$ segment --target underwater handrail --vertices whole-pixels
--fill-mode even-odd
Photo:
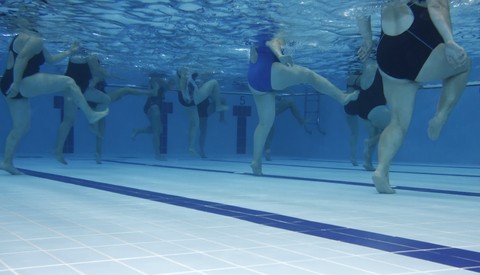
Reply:
[[[278,96],[294,96],[315,95],[320,95],[316,92],[302,92],[300,93],[277,93]],[[113,87],[126,87],[142,89],[148,89],[148,87],[146,86],[142,86],[131,84],[109,84],[106,86]],[[421,86],[420,89],[432,89],[441,88],[443,84],[427,84]],[[221,92],[221,94],[234,95],[251,95],[251,93],[249,92]],[[466,87],[469,87],[480,86],[480,81],[471,81],[466,84]],[[168,90],[171,91],[176,91],[174,90]]]

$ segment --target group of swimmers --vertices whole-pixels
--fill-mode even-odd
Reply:
[[[370,132],[366,150],[364,168],[374,171],[372,179],[378,192],[387,194],[396,193],[389,183],[389,167],[403,140],[411,120],[416,92],[423,81],[443,80],[443,87],[436,113],[429,123],[428,134],[432,140],[437,139],[450,113],[464,90],[470,70],[470,61],[463,48],[456,43],[452,34],[448,0],[415,0],[411,1],[397,0],[386,3],[382,10],[382,32],[377,50],[376,62],[366,63],[355,89],[349,93],[338,88],[321,75],[305,67],[294,64],[292,57],[283,53],[284,38],[271,31],[261,32],[255,38],[250,50],[250,63],[247,77],[250,90],[254,98],[259,120],[254,133],[253,154],[251,165],[252,173],[257,176],[262,176],[262,159],[269,134],[272,128],[276,112],[276,93],[298,84],[309,84],[315,91],[328,95],[344,106],[347,114],[351,116],[357,115],[369,122]],[[62,91],[65,99],[66,116],[60,127],[55,156],[60,162],[65,163],[62,151],[65,138],[73,123],[76,109],[82,110],[98,137],[102,136],[102,120],[108,113],[108,105],[127,94],[150,96],[144,109],[151,122],[149,127],[136,130],[134,134],[145,132],[154,132],[155,155],[161,159],[158,136],[161,131],[159,117],[162,91],[168,89],[167,84],[158,79],[151,81],[149,90],[142,90],[125,87],[109,93],[100,92],[106,73],[95,56],[87,55],[79,59],[71,57],[66,75],[40,73],[40,65],[46,62],[54,63],[78,51],[79,45],[74,43],[69,50],[52,56],[44,47],[42,39],[32,26],[27,26],[10,42],[6,69],[1,82],[1,90],[5,97],[12,117],[13,125],[6,141],[3,169],[12,174],[21,174],[13,165],[13,155],[18,143],[28,130],[30,115],[29,97]],[[216,111],[223,112],[228,108],[221,99],[217,80],[209,80],[199,87],[195,82],[194,75],[185,68],[179,68],[176,73],[180,103],[184,106],[189,118],[189,151],[193,154],[198,154],[194,147],[195,137],[200,121],[198,106],[208,98],[212,98]],[[358,23],[363,42],[358,54],[359,60],[366,61],[371,54],[373,46],[370,17],[360,17]],[[372,164],[371,153],[378,141],[378,165],[375,170]],[[352,164],[356,163],[355,156],[351,156]],[[97,150],[98,162],[101,156]]]
[[[368,94],[369,87],[382,87],[386,103],[389,107],[388,122],[376,126],[366,146],[371,147],[378,138],[378,129],[385,127],[379,136],[378,153],[378,167],[373,168],[368,151],[365,164],[367,170],[374,170],[372,179],[377,191],[382,194],[392,194],[396,192],[390,184],[389,175],[390,164],[401,146],[412,117],[416,93],[422,82],[440,80],[444,83],[436,113],[429,122],[428,135],[432,140],[437,139],[450,113],[464,91],[471,68],[470,60],[464,49],[456,43],[453,36],[449,0],[398,0],[388,2],[382,7],[381,22],[382,33],[378,44],[376,58],[378,69],[369,78],[370,85],[361,85],[361,94],[359,102],[363,102],[363,94]],[[251,167],[254,175],[262,176],[262,154],[267,137],[275,118],[275,91],[279,91],[300,83],[310,85],[317,91],[328,95],[347,107],[348,114],[350,101],[355,101],[359,96],[358,92],[344,93],[334,86],[326,79],[305,67],[293,64],[292,58],[282,52],[282,38],[268,33],[257,35],[255,44],[250,51],[250,64],[248,76],[248,82],[256,103],[259,119],[254,135],[254,146]],[[364,41],[358,52],[359,59],[364,61],[371,55],[373,44],[370,15],[358,18],[358,25]],[[375,124],[374,113],[370,114],[374,107],[382,105],[381,96],[375,96],[375,100],[379,100],[364,111],[361,108],[355,113]],[[380,112],[380,118],[385,117],[385,112]]]

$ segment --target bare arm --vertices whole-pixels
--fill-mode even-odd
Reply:
[[[70,49],[59,53],[54,55],[51,55],[46,48],[43,51],[45,58],[48,63],[56,63],[62,60],[71,55],[76,51],[79,49],[79,44],[80,43],[77,42],[73,43]]]
[[[88,57],[88,61],[89,67],[93,75],[100,78],[105,78],[108,74],[107,70],[101,65],[97,56],[95,55],[91,55]]]
[[[453,42],[452,26],[451,23],[450,13],[449,0],[428,0],[427,3],[429,13],[433,23],[446,43]]]
[[[274,38],[271,40],[266,42],[266,44],[271,50],[278,59],[280,59],[283,54],[282,52],[283,40],[279,38]]]
[[[462,47],[457,44],[454,40],[453,36],[449,2],[448,0],[427,0],[427,5],[430,16],[433,23],[436,28],[442,37],[445,43],[445,52],[447,60],[451,65],[456,67],[464,64],[467,60],[467,55]]]
[[[98,57],[95,55],[89,55],[87,58],[87,62],[89,66],[92,75],[92,79],[90,81],[89,87],[94,87],[98,84],[97,83],[105,79],[108,73],[107,72],[104,68],[100,65]]]
[[[273,39],[267,42],[266,43],[266,44],[271,50],[281,63],[287,65],[287,66],[291,66],[293,65],[293,61],[292,57],[288,55],[284,55],[282,51],[282,48],[284,44],[284,40],[281,38],[273,38]]]
[[[373,46],[373,41],[371,27],[371,17],[369,16],[363,16],[358,18],[357,19],[357,25],[363,41],[361,46],[357,53],[360,60],[364,61],[368,56],[370,53]]]
[[[40,38],[30,36],[27,40],[24,46],[20,52],[19,52],[15,62],[14,69],[13,68],[14,77],[13,86],[18,87],[19,82],[23,79],[23,74],[25,70],[29,60],[35,55],[42,51],[43,47],[43,40]]]

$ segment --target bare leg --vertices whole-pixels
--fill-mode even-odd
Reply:
[[[8,135],[6,139],[4,157],[2,165],[2,169],[13,175],[19,175],[24,174],[13,166],[13,157],[16,149],[19,143],[28,131],[30,127],[31,109],[29,99],[14,99],[6,98],[7,103],[12,119],[12,128]]]
[[[271,155],[271,147],[273,140],[275,124],[273,124],[270,130],[266,139],[265,146],[265,157],[267,161],[271,161],[272,160]]]
[[[104,137],[106,126],[106,120],[104,117],[97,122],[98,126],[98,130],[99,134],[96,137],[96,148],[95,159],[97,164],[101,164],[102,163],[101,158],[102,160],[102,150]]]
[[[150,90],[133,88],[129,87],[124,87],[117,89],[110,92],[108,94],[112,102],[116,101],[120,99],[124,96],[127,95],[146,96],[150,96],[152,95],[152,91]]]
[[[205,151],[204,152],[205,146],[207,132],[208,118],[209,117],[200,117],[199,120],[199,141],[200,155],[202,158],[206,158]]]
[[[58,130],[56,146],[54,150],[54,155],[57,161],[63,164],[68,164],[64,158],[63,150],[65,142],[74,124],[77,110],[77,106],[71,101],[64,101],[63,119]]]
[[[389,124],[381,134],[378,149],[378,159],[379,163],[374,173],[372,178],[379,193],[384,193],[391,194],[396,192],[391,187],[389,181],[389,170],[391,162],[402,144],[406,133],[410,124],[411,119],[415,102],[416,91],[420,86],[416,83],[411,81],[394,79],[388,76],[383,76],[384,91],[387,102],[391,109],[391,119]]]
[[[165,158],[161,155],[161,147],[160,149],[161,141],[161,135],[163,131],[163,127],[161,119],[161,115],[160,108],[156,105],[151,106],[148,111],[148,115],[150,122],[150,128],[152,132],[152,141],[154,150],[155,158],[160,160]]]
[[[131,138],[134,140],[138,134],[152,134],[153,132],[152,127],[150,126],[142,128],[136,128],[132,130],[132,133]]]
[[[357,145],[358,137],[358,121],[357,116],[354,116],[346,114],[346,118],[350,131],[349,146],[350,144],[350,160],[353,166],[358,166],[358,164],[356,158]]]
[[[198,92],[194,96],[194,100],[197,104],[201,102],[211,96],[215,102],[216,110],[218,112],[222,112],[228,110],[228,106],[224,105],[224,101],[222,101],[219,90],[219,86],[218,81],[214,80],[210,80],[205,83],[199,88]]]
[[[292,115],[297,121],[301,126],[305,126],[306,120],[305,122],[305,118],[300,114],[300,112],[294,102],[290,100],[288,100],[287,102],[286,100],[287,109],[289,109]]]
[[[372,162],[372,158],[373,152],[375,148],[378,143],[380,134],[380,130],[374,127],[372,123],[369,121],[365,120],[365,125],[368,132],[368,138],[365,139],[364,144],[364,160],[363,167],[368,171],[374,171],[375,169],[373,166]]]
[[[199,118],[198,111],[196,106],[191,106],[193,107],[185,107],[186,112],[189,120],[188,129],[188,149],[189,153],[193,156],[198,156],[197,150],[195,148],[196,137],[198,126],[199,128]]]
[[[254,133],[253,155],[253,159],[251,165],[252,170],[254,175],[261,176],[262,174],[262,156],[264,147],[266,140],[274,121],[275,117],[275,94],[271,92],[264,93],[255,91],[251,88],[253,93],[258,115],[259,121]]]
[[[443,86],[436,112],[433,118],[430,120],[428,130],[428,135],[430,139],[434,140],[438,139],[442,129],[447,120],[450,113],[462,95],[466,85],[471,68],[470,58],[463,66],[454,69],[447,61],[445,55],[445,44],[441,44],[436,47],[427,60],[422,69],[417,77],[416,81],[427,81],[443,79]]]
[[[97,103],[96,104],[95,110],[98,111],[102,111],[107,110],[111,102],[111,100],[109,96],[105,93],[99,90],[93,88],[89,88],[84,92],[85,99],[89,102]],[[104,132],[99,128],[103,127],[97,123],[102,120],[98,121],[90,124],[90,128],[92,132],[96,135],[96,138],[103,138]]]
[[[278,62],[274,62],[272,65],[271,82],[273,90],[282,90],[295,85],[302,84],[307,84],[313,87],[317,92],[325,94],[336,100],[341,104],[344,105],[353,100],[358,99],[358,91],[351,93],[346,93],[336,87],[330,82],[322,76],[307,68],[301,66],[295,65],[289,67]]]
[[[21,93],[26,97],[30,97],[58,92],[63,92],[66,101],[71,101],[83,111],[87,119],[92,124],[108,114],[108,110],[100,112],[96,112],[90,108],[79,88],[73,79],[67,76],[61,75],[57,75],[38,73],[22,79],[20,86]]]

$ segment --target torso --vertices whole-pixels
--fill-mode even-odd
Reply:
[[[83,94],[87,89],[89,87],[90,81],[92,78],[92,74],[89,65],[86,60],[81,60],[77,58],[71,58],[69,61],[68,65],[67,70],[65,73],[65,75],[70,77],[74,79],[74,80],[81,90]]]
[[[411,10],[407,4],[411,1],[399,0],[400,1],[395,1],[388,4],[383,7],[382,12],[382,17],[381,21],[382,25],[382,31],[386,34],[390,36],[395,36],[400,34],[404,32],[409,29],[412,24],[414,20],[414,16]],[[426,4],[424,2],[420,3],[417,1],[413,1],[415,5],[426,7]]]
[[[9,47],[9,51],[6,70],[5,71],[1,81],[1,90],[5,95],[13,81],[13,71],[16,59],[20,52],[28,57],[28,61],[24,70],[22,77],[23,78],[30,76],[39,72],[40,70],[40,66],[45,63],[45,58],[43,52],[43,42],[42,38],[35,34],[23,33],[19,33],[13,40]],[[20,93],[14,98],[22,98],[22,95]],[[24,48],[27,46],[28,44],[28,48]]]
[[[424,1],[410,1],[406,3],[402,0],[398,0],[385,6],[382,12],[382,34],[377,49],[377,62],[382,72],[396,79],[405,79],[414,81],[433,50],[441,43],[443,43],[443,39],[430,18],[429,11]]]

